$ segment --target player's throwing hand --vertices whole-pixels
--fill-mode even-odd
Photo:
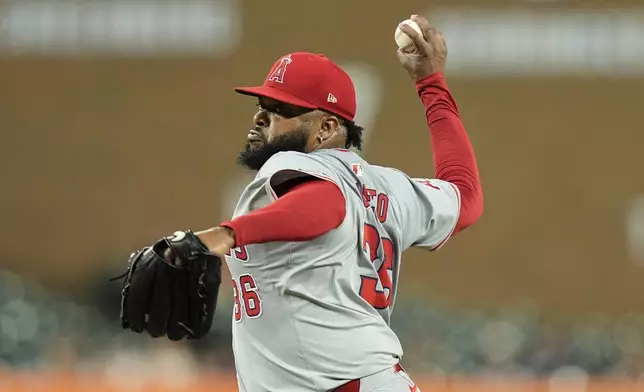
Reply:
[[[411,15],[410,19],[417,23],[423,34],[418,34],[414,29],[407,25],[403,24],[399,26],[402,31],[410,37],[417,49],[410,53],[399,49],[397,53],[399,60],[414,81],[419,81],[432,74],[444,71],[446,62],[447,52],[446,44],[443,34],[432,26],[429,23],[425,18],[417,15]]]

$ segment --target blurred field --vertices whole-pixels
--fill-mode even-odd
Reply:
[[[124,375],[119,381],[109,382],[99,382],[93,375],[81,376],[76,375],[71,377],[62,375],[31,377],[31,381],[23,382],[19,380],[12,383],[4,384],[8,390],[19,392],[36,392],[42,390],[54,392],[77,392],[86,391],[90,388],[97,392],[122,392],[126,391],[149,392],[230,392],[237,391],[236,380],[228,374],[208,374],[195,376],[193,380],[180,387],[161,385],[157,383],[143,384],[139,385]],[[635,392],[644,390],[644,384],[637,382],[631,382],[622,380],[554,381],[537,380],[479,379],[453,379],[449,381],[426,379],[420,380],[416,383],[422,391],[439,392],[511,392],[515,391],[536,392],[576,392],[580,391],[595,392]],[[19,377],[12,375],[13,380]],[[125,385],[126,381],[132,384]]]

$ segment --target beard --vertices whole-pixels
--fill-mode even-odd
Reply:
[[[277,136],[270,142],[265,140],[259,146],[255,146],[251,143],[247,142],[244,149],[238,154],[237,162],[241,165],[253,170],[258,170],[276,153],[288,151],[302,152],[303,153],[307,152],[308,136],[307,129],[300,128],[293,131]]]

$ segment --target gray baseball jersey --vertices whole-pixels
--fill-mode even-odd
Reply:
[[[226,260],[232,276],[235,300],[233,319],[233,347],[240,391],[251,392],[329,391],[349,381],[376,373],[398,362],[403,354],[401,344],[389,325],[396,294],[402,252],[413,245],[433,249],[441,246],[454,229],[459,213],[459,193],[454,185],[440,180],[414,179],[395,169],[370,165],[355,153],[340,149],[325,149],[310,153],[284,152],[273,155],[243,192],[234,212],[236,217],[267,205],[276,199],[274,187],[288,180],[305,176],[313,176],[333,182],[343,192],[346,202],[346,217],[339,227],[313,240],[304,242],[273,242],[234,248]],[[324,204],[310,207],[325,209]]]

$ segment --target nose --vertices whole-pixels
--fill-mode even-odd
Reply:
[[[263,128],[268,127],[268,118],[265,112],[266,111],[260,110],[255,115],[253,119],[255,126],[259,128]]]

